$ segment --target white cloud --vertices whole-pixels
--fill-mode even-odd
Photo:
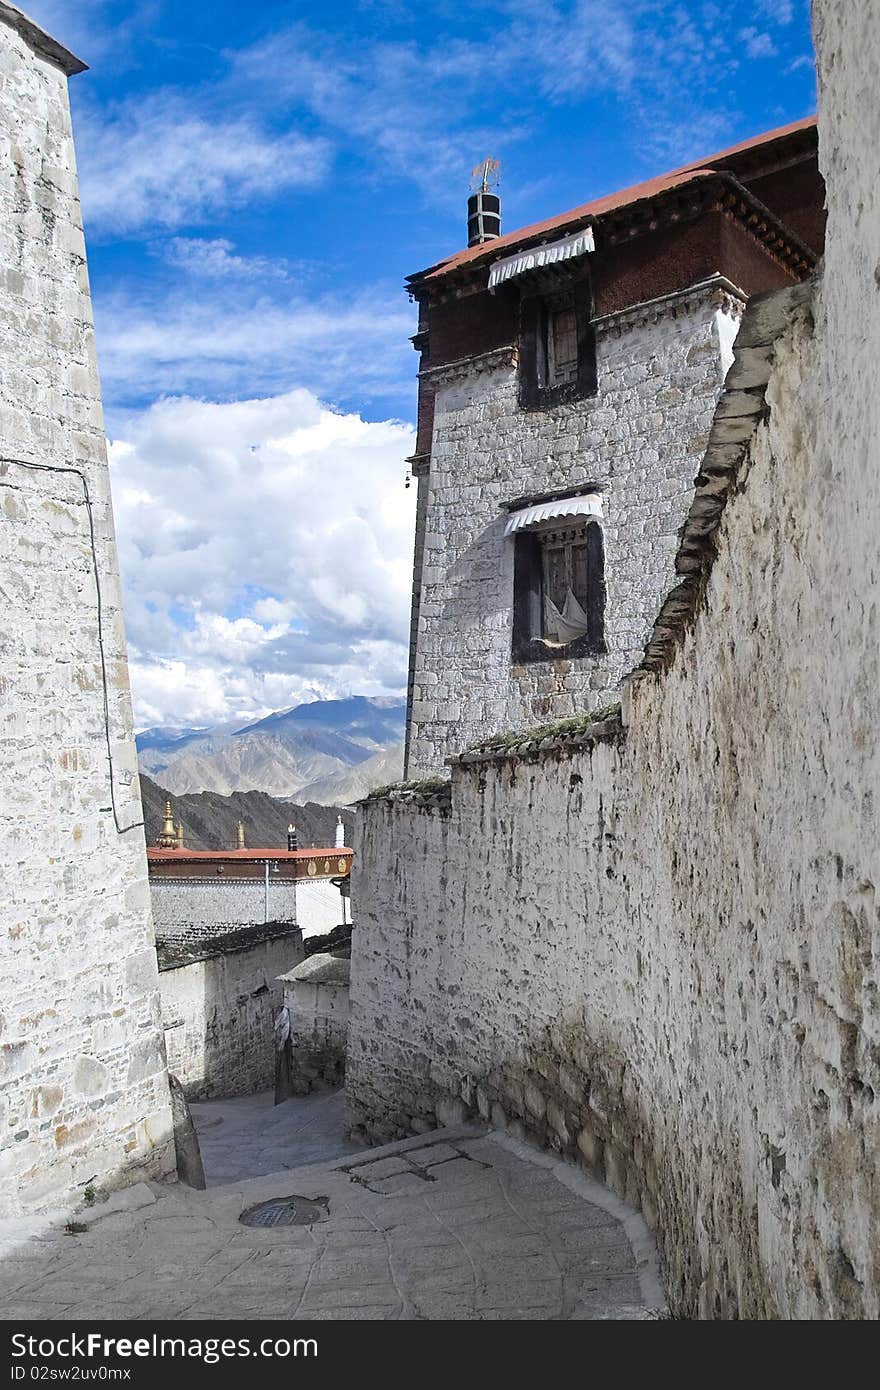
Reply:
[[[405,459],[415,444],[410,427],[394,421],[372,423],[327,409],[311,392],[300,389],[279,396],[221,404],[182,398],[161,400],[131,421],[124,439],[111,443],[111,468],[136,713],[139,725],[166,722],[198,724],[284,707],[301,699],[350,693],[398,693],[405,687],[415,490],[404,489]]]
[[[155,252],[170,265],[194,276],[211,279],[287,279],[288,271],[285,262],[265,256],[243,256],[236,253],[234,243],[224,237],[211,239],[177,236],[155,245]]]
[[[412,393],[414,380],[412,352],[407,338],[414,330],[414,316],[399,289],[366,288],[354,293],[308,298],[294,281],[273,284],[271,298],[258,280],[229,278],[222,294],[204,292],[196,282],[154,296],[125,287],[95,297],[95,310],[102,380],[107,399],[122,401],[180,392],[217,397],[239,395],[243,380],[253,392],[276,393],[293,381],[301,383],[326,400],[336,400],[341,389],[363,401]]]
[[[652,134],[662,132],[656,146],[693,155],[688,135],[699,124],[717,131],[722,144],[738,120],[724,85],[739,63],[731,48],[728,9],[716,5],[684,6],[677,0],[494,0],[486,23],[475,24],[468,38],[445,34],[443,9],[409,41],[388,41],[378,34],[355,46],[297,23],[231,56],[231,88],[252,90],[269,63],[279,72],[271,94],[273,109],[293,115],[305,112],[341,146],[346,145],[372,180],[405,177],[433,204],[460,212],[469,171],[479,157],[489,153],[517,165],[516,145],[538,138],[546,108],[611,98],[624,101],[648,164]],[[514,182],[506,205],[511,214],[520,185]],[[753,30],[755,41],[761,50],[764,37]],[[575,140],[584,134],[573,126]]]
[[[587,91],[628,90],[637,69],[637,46],[630,6],[618,0],[505,0],[485,37],[463,39],[443,34],[441,15],[428,26],[429,42],[368,39],[356,45],[297,23],[232,56],[234,75],[251,90],[270,67],[278,76],[271,93],[273,103],[291,110],[305,109],[339,140],[359,149],[376,180],[386,173],[411,179],[436,202],[460,207],[468,172],[478,158],[534,136],[534,122],[522,115],[522,92],[533,92],[540,102],[563,103],[583,96]],[[501,92],[518,94],[514,102],[502,100]],[[515,115],[501,114],[513,104]]]
[[[775,56],[777,50],[769,34],[760,32],[753,25],[740,30],[737,37],[745,44],[747,56],[754,59],[764,57]]]
[[[325,138],[305,136],[294,129],[279,133],[261,127],[251,115],[214,116],[207,108],[200,110],[197,98],[168,90],[130,99],[99,115],[89,110],[78,118],[77,127],[82,202],[87,228],[117,234],[148,226],[172,227],[199,222],[212,213],[240,205],[249,198],[289,188],[314,186],[327,171],[331,150]]]
[[[768,18],[771,22],[781,26],[790,25],[794,16],[794,5],[793,0],[759,0],[759,8]]]

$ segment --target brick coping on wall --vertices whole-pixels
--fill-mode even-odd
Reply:
[[[447,760],[452,768],[523,758],[537,758],[575,748],[623,740],[628,719],[629,687],[640,679],[666,671],[700,606],[715,557],[715,538],[725,508],[758,425],[767,417],[766,389],[773,368],[776,342],[801,314],[808,312],[815,296],[816,276],[799,284],[753,297],[747,304],[733,348],[734,358],[714,415],[707,448],[695,481],[695,494],[683,525],[674,568],[684,578],[665,598],[644,649],[641,661],[622,681],[622,706],[615,712],[603,711],[604,718],[583,717],[490,739]],[[448,813],[451,807],[451,781],[401,783],[371,794],[365,801],[387,800]]]
[[[486,289],[490,262],[505,248],[526,250],[547,240],[549,232],[559,235],[591,226],[604,245],[612,246],[714,210],[741,224],[751,238],[764,247],[768,255],[798,279],[812,272],[817,257],[810,247],[729,170],[693,167],[674,172],[592,202],[554,219],[552,226],[538,224],[456,253],[431,267],[406,277],[406,289],[416,299],[428,292],[438,298]]]

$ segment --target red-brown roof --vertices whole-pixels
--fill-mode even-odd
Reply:
[[[711,156],[703,157],[672,172],[680,172],[698,167],[715,166],[726,162],[740,154],[755,151],[766,145],[785,139],[799,132],[817,128],[817,117],[813,115],[777,128],[753,137],[727,148]]]
[[[348,847],[324,847],[302,848],[291,851],[277,848],[250,848],[230,850],[211,851],[156,847],[147,847],[148,858],[160,861],[203,860],[241,860],[272,861],[338,857],[353,854],[353,850]]]
[[[484,258],[494,257],[499,251],[584,221],[628,206],[698,180],[717,176],[718,169],[714,167],[740,154],[755,150],[817,125],[816,117],[809,117],[749,139],[718,153],[665,174],[591,201],[556,216],[511,232],[487,242],[463,249],[424,271],[410,277],[411,281],[432,280]]]

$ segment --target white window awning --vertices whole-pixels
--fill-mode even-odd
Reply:
[[[593,493],[575,497],[561,498],[537,504],[520,509],[509,516],[505,529],[504,535],[509,536],[518,531],[535,526],[542,522],[572,517],[587,516],[602,517],[602,499],[600,495]]]
[[[588,227],[578,232],[553,242],[543,244],[495,261],[490,269],[488,285],[489,290],[510,279],[530,271],[578,257],[594,250],[595,246],[592,227]]]

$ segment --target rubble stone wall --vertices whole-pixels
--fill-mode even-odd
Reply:
[[[779,343],[767,393],[770,419],[758,427],[723,517],[703,604],[667,672],[636,681],[627,702],[627,727],[523,755],[502,754],[454,765],[450,799],[407,793],[364,804],[353,888],[358,926],[352,953],[352,1015],[347,1080],[352,1116],[374,1140],[477,1114],[517,1134],[529,1134],[588,1166],[641,1210],[658,1232],[670,1298],[682,1315],[759,1318],[878,1316],[880,948],[876,800],[880,776],[880,572],[869,560],[880,512],[880,489],[867,452],[855,447],[838,469],[820,409],[831,380],[808,310]]]
[[[316,952],[283,978],[284,1004],[288,1011],[290,1031],[288,1046],[290,1082],[293,1093],[302,1095],[316,1089],[339,1088],[344,1080],[350,1010],[349,992],[350,960]]]

